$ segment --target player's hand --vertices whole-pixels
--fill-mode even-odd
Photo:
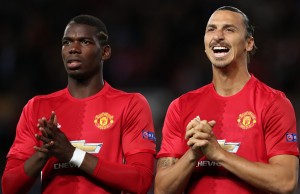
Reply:
[[[197,117],[196,118],[192,120],[189,124],[187,128],[186,137],[188,140],[187,144],[194,149],[201,150],[202,154],[206,156],[207,158],[208,159],[214,161],[218,161],[218,159],[224,151],[220,145],[219,144],[213,132],[213,128],[216,122],[212,120],[212,121],[201,120],[199,119],[201,118]]]
[[[213,136],[213,132],[212,129],[215,124],[215,121],[200,120],[200,118],[198,115],[197,117],[190,121],[188,125],[187,125],[185,137],[188,141],[187,140],[187,145],[191,147],[192,151],[193,150],[196,157],[200,157],[201,153],[203,147],[208,145],[210,143],[209,142]]]
[[[205,155],[208,160],[215,161],[219,161],[219,159],[224,151],[225,151],[220,145],[217,140],[214,134],[213,134],[207,144],[201,148],[203,154]]]
[[[40,157],[46,159],[48,159],[50,156],[51,155],[49,151],[49,146],[50,148],[53,144],[53,141],[48,142],[50,143],[44,143],[41,147],[35,146],[34,147],[35,150],[39,153],[40,153]],[[44,137],[42,136],[37,134],[35,135],[38,140],[40,140]]]
[[[75,149],[75,148],[69,141],[65,135],[59,128],[56,115],[53,111],[50,116],[49,120],[48,120],[44,117],[38,120],[39,124],[40,130],[43,134],[41,136],[37,135],[37,137],[40,141],[44,142],[44,146],[43,146],[38,150],[45,153],[49,153],[61,161],[66,162],[70,161],[71,158]]]
[[[34,147],[35,150],[39,153],[40,153],[40,157],[49,159],[50,155],[49,149],[53,144],[54,143],[50,138],[49,140],[48,135],[44,127],[46,123],[41,120],[43,119],[39,119],[39,124],[38,122],[37,126],[41,133],[41,135],[37,134],[35,134],[36,139],[37,139],[43,142],[43,145],[41,147],[35,146]],[[54,118],[51,118],[53,121],[54,123]]]

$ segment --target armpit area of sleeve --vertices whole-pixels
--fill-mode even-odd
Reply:
[[[157,154],[156,158],[159,159],[159,158],[168,157],[176,158],[180,158],[183,156],[179,154],[169,153],[160,153],[158,154]]]
[[[131,151],[124,154],[125,158],[126,157],[130,155],[133,155],[139,153],[149,153],[155,155],[156,155],[156,151],[153,149],[146,149],[140,150],[142,149],[137,149],[135,150],[131,150]]]

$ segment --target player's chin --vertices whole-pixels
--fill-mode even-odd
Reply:
[[[71,71],[67,71],[69,77],[77,80],[82,80],[86,78],[85,74],[83,73],[79,70],[73,70]]]
[[[215,68],[224,68],[228,66],[229,62],[225,60],[219,59],[215,60],[213,60],[212,63]]]

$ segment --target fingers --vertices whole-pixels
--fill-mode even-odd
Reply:
[[[38,119],[38,127],[47,127],[47,121],[45,117],[41,117],[43,118]]]
[[[214,127],[214,126],[216,123],[216,121],[212,120],[207,123],[212,127]]]
[[[199,128],[202,127],[201,121],[199,116],[196,117],[189,122],[186,128],[186,132],[185,139],[187,139],[193,136],[194,132],[195,134]]]
[[[191,137],[187,143],[187,145],[193,149],[194,150],[198,150],[207,145],[208,143],[208,141],[206,140],[200,140],[192,138]]]
[[[56,142],[55,137],[57,136],[58,128],[58,124],[56,115],[54,111],[52,111],[48,120],[44,117],[38,119],[38,123],[37,126],[41,133],[42,134],[35,134],[36,139],[43,142],[43,144],[41,147],[35,146],[34,147],[35,150],[39,152],[46,153],[47,155],[51,153],[52,155],[52,150],[54,147],[54,139]]]
[[[201,120],[199,116],[197,116],[188,123],[186,130],[185,139],[187,139],[187,145],[193,149],[194,150],[199,150],[200,148],[205,146],[208,145],[214,135],[213,136],[213,132],[212,128],[215,126],[216,122],[213,120],[209,121],[205,120]]]
[[[193,149],[197,149],[195,148],[200,147],[207,145],[209,140],[211,139],[212,135],[211,133],[212,131],[209,133],[204,132],[196,130],[197,129],[193,129],[188,131],[187,130],[186,136],[188,140],[187,145],[191,147],[193,147]]]
[[[35,134],[35,137],[39,140],[43,141],[44,143],[42,147],[34,146],[34,149],[37,151],[45,153],[49,153],[50,152],[49,149],[50,148],[54,145],[54,142],[51,140],[43,136],[41,136],[37,134]]]
[[[34,146],[34,149],[37,151],[45,153],[49,153],[49,150],[46,148]]]
[[[53,132],[59,128],[57,126],[58,124],[56,115],[54,111],[52,111],[50,117],[48,121],[45,117],[43,117],[39,119],[38,118],[38,122],[37,126],[41,132],[44,137],[53,138],[54,134]]]
[[[56,116],[54,111],[52,111],[51,114],[49,121],[49,123],[54,123],[56,119]]]
[[[48,138],[48,134],[44,128],[43,127],[39,127],[39,129],[44,137]]]
[[[200,120],[200,118],[198,115],[197,117],[190,121],[187,126],[186,129],[185,139],[191,138],[191,137],[200,132],[203,133],[212,134],[212,126],[213,128],[216,123],[214,120],[209,121],[209,122],[206,120]]]
[[[59,128],[58,125],[57,119],[56,115],[54,111],[52,111],[51,114],[50,118],[48,122],[49,127],[53,130],[57,130]]]
[[[189,130],[198,125],[201,121],[199,116],[196,117],[189,122],[186,128],[186,130]]]
[[[52,140],[42,135],[35,134],[36,139],[37,139],[43,142],[44,144],[49,146],[49,147],[53,145],[54,143]]]
[[[188,139],[194,136],[197,136],[202,137],[202,133],[203,135],[206,134],[205,137],[210,134],[211,134],[211,130],[207,130],[204,124],[203,123],[199,123],[198,125],[194,127],[187,131],[186,130],[185,139]]]

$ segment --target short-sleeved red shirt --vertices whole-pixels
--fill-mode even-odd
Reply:
[[[202,120],[215,120],[217,124],[213,127],[213,131],[222,147],[228,151],[236,154],[251,161],[267,163],[269,158],[277,155],[286,154],[294,155],[298,156],[299,152],[297,147],[296,122],[294,110],[291,103],[282,92],[273,89],[262,83],[252,75],[250,79],[241,91],[234,95],[229,97],[223,97],[217,94],[212,83],[183,95],[172,102],[169,107],[165,120],[163,128],[163,136],[161,148],[156,158],[167,157],[171,157],[180,158],[188,149],[187,142],[184,138],[187,124],[194,118],[199,115]],[[226,194],[236,193],[241,194],[256,193],[263,193],[232,174],[223,168],[216,162],[210,161],[203,157],[199,161],[191,178],[187,189],[187,193]]]

